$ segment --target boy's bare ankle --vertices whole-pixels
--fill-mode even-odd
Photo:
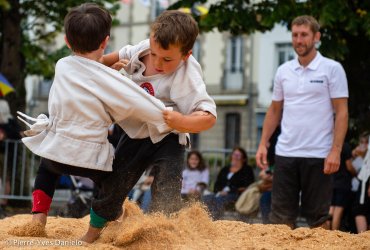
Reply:
[[[43,213],[35,213],[37,214],[33,214],[32,219],[33,222],[36,222],[41,224],[45,226],[47,221],[47,215]]]
[[[80,240],[88,243],[92,243],[96,241],[99,237],[104,228],[97,228],[93,227],[90,225],[88,229],[88,230],[85,235],[80,238]]]

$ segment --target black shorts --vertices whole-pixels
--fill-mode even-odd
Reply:
[[[360,204],[361,189],[362,183],[360,183],[360,187],[358,191],[356,192],[356,196],[355,201],[353,207],[353,215],[356,216],[364,216],[366,217],[368,222],[370,221],[370,198],[367,194],[367,191],[369,187],[369,181],[368,181],[365,186],[364,203],[362,204]]]
[[[296,219],[299,214],[306,218],[307,222],[310,227],[314,227],[319,226],[330,218],[329,211],[331,201],[332,187],[332,177],[323,173],[324,163],[324,159],[318,158],[284,157],[279,156],[275,156],[275,164],[272,194],[272,202],[270,218],[271,222],[275,224],[286,224],[294,227]]]
[[[331,203],[331,206],[336,206],[345,208],[349,205],[350,205],[352,198],[352,191],[350,190],[335,188],[334,187],[333,191]]]

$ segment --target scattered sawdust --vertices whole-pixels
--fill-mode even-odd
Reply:
[[[28,222],[23,225],[17,226],[9,230],[8,233],[15,236],[21,236],[40,237],[47,237],[46,232],[44,227],[41,223],[37,222],[29,221],[31,222]]]
[[[89,216],[79,219],[75,219],[55,217],[49,217],[46,229],[46,234],[41,234],[39,228],[28,224],[31,220],[31,215],[17,215],[0,220],[0,249],[14,249],[25,248],[25,244],[32,242],[33,246],[38,249],[127,249],[131,250],[178,249],[184,250],[201,249],[281,249],[336,249],[340,250],[355,249],[361,249],[366,250],[370,249],[370,230],[359,235],[336,231],[330,231],[319,228],[315,229],[301,228],[293,230],[283,225],[271,225],[251,224],[235,221],[212,221],[204,208],[201,204],[196,203],[168,217],[160,213],[146,215],[133,203],[125,202],[125,215],[119,220],[110,223],[96,242],[91,245],[77,241],[85,232],[88,226]],[[23,232],[23,234],[14,232]],[[28,225],[25,229],[24,225]]]

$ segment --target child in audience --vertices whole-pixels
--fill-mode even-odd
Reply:
[[[199,199],[204,191],[208,186],[209,180],[209,171],[207,167],[204,162],[202,155],[199,151],[193,150],[188,153],[187,158],[187,165],[185,170],[183,171],[182,176],[183,177],[182,184],[181,194],[182,198],[186,200],[193,199]]]

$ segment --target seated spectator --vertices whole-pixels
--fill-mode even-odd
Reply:
[[[231,203],[235,203],[240,195],[249,185],[255,181],[254,173],[251,167],[247,164],[248,160],[246,151],[240,147],[235,147],[232,152],[231,157],[231,161],[230,165],[222,168],[218,174],[217,179],[214,186],[214,192],[215,193],[203,196],[202,200],[207,206],[214,220],[220,219],[224,211],[226,205]]]
[[[204,162],[203,158],[200,152],[195,150],[187,153],[187,161],[186,168],[182,174],[182,179],[183,177],[182,184],[181,195],[184,200],[199,200],[204,191],[207,189],[209,181],[209,171],[207,167]]]

